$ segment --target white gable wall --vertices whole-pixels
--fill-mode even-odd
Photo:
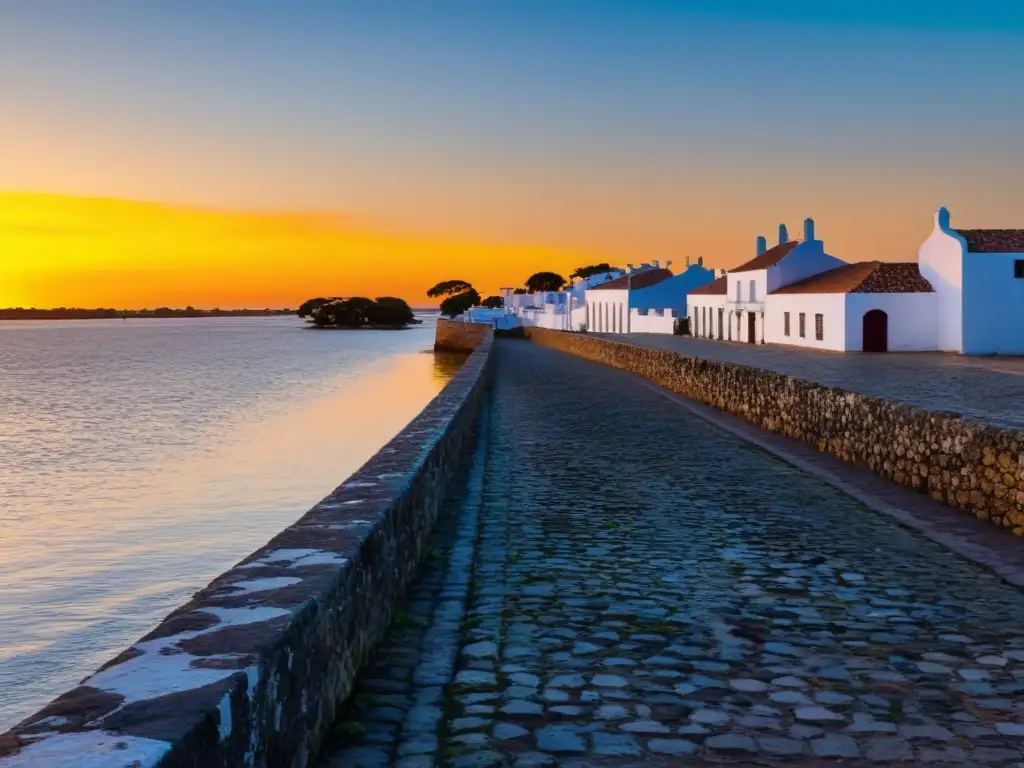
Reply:
[[[876,309],[884,311],[888,317],[888,350],[892,352],[901,351],[933,351],[937,349],[936,313],[938,305],[936,293],[852,293],[841,296],[845,301],[846,334],[845,351],[863,351],[863,318],[866,313]]]
[[[1014,261],[1024,259],[1024,254],[967,253],[963,261],[963,280],[962,353],[972,355],[995,354],[1024,354],[1024,279],[1015,277]]]
[[[765,342],[837,351],[846,350],[847,337],[845,325],[846,302],[844,294],[782,294],[769,294],[765,314]],[[823,314],[823,340],[816,340],[815,314]],[[800,338],[800,313],[805,315],[805,336]],[[785,312],[790,312],[790,334],[785,334]]]
[[[950,228],[948,211],[943,207],[936,215],[934,228],[931,234],[919,249],[919,268],[922,276],[930,282],[935,291],[936,344],[939,350],[962,352],[963,348],[963,274],[966,244],[962,237]]]

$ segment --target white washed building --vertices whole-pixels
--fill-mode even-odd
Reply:
[[[692,292],[689,311],[691,333],[704,337],[764,344],[767,306],[766,301],[770,293],[784,286],[843,265],[843,261],[826,253],[822,241],[816,239],[813,219],[806,219],[804,225],[804,240],[790,240],[786,226],[779,225],[779,243],[768,250],[765,238],[758,236],[755,257],[728,272],[724,283],[715,282],[710,286]]]
[[[780,227],[779,244],[766,251],[763,238],[758,238],[757,256],[708,286],[691,292],[689,313],[691,333],[698,337],[757,343],[772,343],[839,351],[954,351],[966,354],[1024,354],[1024,324],[1019,319],[1024,306],[1024,229],[951,229],[947,209],[937,212],[933,231],[920,249],[918,262],[861,262],[849,264],[825,253],[821,241],[815,239],[813,220],[806,220],[803,241],[789,241],[784,226]]]
[[[993,354],[1024,355],[1024,229],[951,229],[949,210],[942,208],[936,213],[933,231],[920,248],[918,258],[922,275],[930,282],[936,293],[936,341],[938,349],[972,355]]]

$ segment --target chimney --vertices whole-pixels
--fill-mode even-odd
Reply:
[[[811,217],[804,220],[804,241],[810,242],[815,240],[814,221]]]
[[[766,252],[767,248],[767,242],[765,236],[758,236],[756,242],[756,256],[759,256]]]
[[[697,262],[699,267],[703,267],[703,257],[698,257],[698,262]]]
[[[723,277],[727,274],[725,269],[721,267],[720,272],[720,276]]]
[[[653,263],[654,268],[660,268],[660,261],[658,260],[654,260]]]
[[[691,259],[690,256],[687,256],[686,259],[686,266],[689,267],[691,263]]]
[[[778,244],[781,245],[787,243],[789,240],[788,232],[787,228],[785,224],[779,224],[779,237]]]

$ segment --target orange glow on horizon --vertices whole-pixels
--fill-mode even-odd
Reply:
[[[170,307],[232,308],[295,307],[305,299],[322,295],[400,296],[414,306],[431,306],[425,290],[442,279],[466,279],[486,296],[504,285],[520,285],[532,272],[551,269],[566,274],[582,264],[615,259],[609,255],[579,253],[543,247],[461,241],[394,233],[358,219],[339,215],[234,212],[118,200],[29,193],[0,193],[0,307],[108,307],[128,309]]]

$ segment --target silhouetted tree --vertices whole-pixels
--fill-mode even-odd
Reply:
[[[404,300],[394,297],[379,297],[375,299],[376,305],[371,311],[371,322],[382,325],[403,325],[415,322],[415,317],[412,309]]]
[[[616,269],[607,263],[601,263],[584,267],[580,267],[570,274],[570,279],[585,279],[595,275],[613,271]]]
[[[557,273],[547,272],[539,272],[530,276],[525,283],[526,287],[529,292],[540,292],[559,291],[566,283],[566,279]]]
[[[297,312],[299,318],[305,318],[310,316],[320,307],[331,302],[337,300],[336,296],[335,298],[316,298],[305,301],[299,308]]]
[[[489,309],[499,309],[504,307],[504,299],[500,296],[495,296],[491,295],[482,301],[482,306]]]
[[[363,297],[350,297],[352,298],[330,300],[315,307],[310,314],[311,322],[318,327],[362,328],[368,326],[403,326],[416,322],[411,309],[405,301],[392,297],[382,297],[376,301]]]
[[[440,303],[440,313],[449,317],[455,317],[463,313],[472,307],[480,305],[481,299],[479,294],[475,289],[471,288],[469,290],[450,296]]]
[[[450,280],[440,282],[431,288],[426,293],[427,297],[438,298],[445,296],[452,296],[472,290],[472,285],[466,281],[460,280]]]

